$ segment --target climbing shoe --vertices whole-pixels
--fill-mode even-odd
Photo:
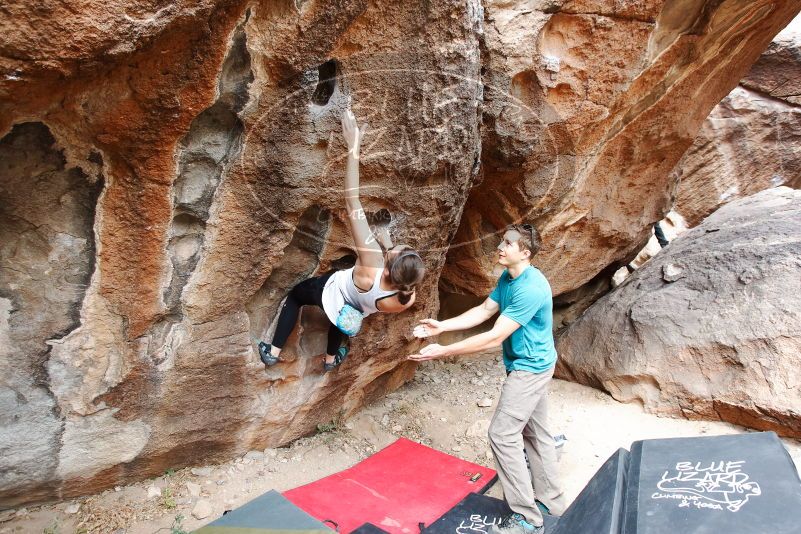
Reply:
[[[540,501],[539,500],[535,500],[535,502],[538,508],[543,515],[551,515],[551,513],[548,507]]]
[[[271,345],[263,342],[259,342],[258,347],[259,354],[262,362],[268,367],[276,364],[280,359],[276,356],[271,354]]]
[[[535,526],[527,521],[521,514],[514,513],[504,519],[500,523],[491,526],[490,533],[493,534],[544,534],[544,526]]]
[[[340,346],[337,352],[334,356],[334,362],[324,362],[324,371],[328,372],[339,366],[347,357],[349,350],[347,346]]]

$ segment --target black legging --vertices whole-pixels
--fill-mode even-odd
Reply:
[[[273,346],[282,349],[296,324],[301,306],[308,305],[315,305],[323,309],[322,296],[325,283],[335,271],[331,271],[321,276],[310,278],[299,283],[290,291],[281,310],[272,342]],[[333,324],[329,322],[329,326],[326,355],[335,355],[346,336]]]

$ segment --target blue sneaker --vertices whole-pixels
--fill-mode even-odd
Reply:
[[[544,534],[544,526],[536,526],[528,522],[521,514],[514,513],[505,518],[499,523],[491,527],[490,534]]]

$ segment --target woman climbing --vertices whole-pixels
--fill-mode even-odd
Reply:
[[[398,313],[415,303],[415,287],[423,278],[425,270],[421,257],[410,247],[403,245],[392,247],[387,235],[373,236],[359,198],[359,163],[360,147],[367,125],[359,127],[352,112],[347,109],[342,117],[343,134],[349,149],[347,159],[345,182],[345,198],[349,223],[356,247],[357,259],[354,267],[346,270],[334,271],[302,281],[291,290],[281,310],[272,343],[260,342],[258,346],[262,362],[268,366],[276,364],[283,348],[296,323],[300,308],[305,305],[317,305],[323,309],[330,322],[324,367],[326,372],[335,368],[345,360],[348,350],[342,341],[358,332],[362,318],[375,312]],[[385,253],[379,244],[379,238],[388,249]]]

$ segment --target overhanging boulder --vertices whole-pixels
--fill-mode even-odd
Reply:
[[[791,437],[801,437],[801,240],[801,191],[782,187],[761,192],[723,207],[697,227],[680,236],[612,292],[595,303],[558,338],[558,376],[607,390],[618,400],[641,402],[649,412],[690,418],[722,420]]]

